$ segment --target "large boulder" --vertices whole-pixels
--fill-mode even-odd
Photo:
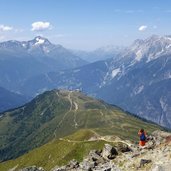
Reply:
[[[120,153],[123,153],[132,151],[132,150],[127,144],[123,143],[118,143],[117,147],[117,151]]]
[[[117,150],[109,144],[105,144],[105,145],[102,152],[102,157],[106,159],[114,159],[118,154]]]

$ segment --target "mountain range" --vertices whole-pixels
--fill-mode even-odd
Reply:
[[[126,49],[125,47],[110,45],[106,46],[103,47],[99,48],[98,48],[92,51],[88,51],[72,50],[70,51],[77,56],[79,56],[80,57],[86,61],[90,62],[90,63],[102,60],[106,60],[107,59],[115,57],[113,56],[118,56],[122,54],[120,53],[123,53]]]
[[[160,36],[154,35],[144,40],[135,40],[131,46],[126,48],[111,58],[91,63],[88,63],[76,56],[69,50],[66,49],[59,45],[54,45],[47,39],[39,36],[30,41],[22,41],[24,42],[12,41],[4,42],[0,44],[0,86],[4,87],[10,91],[32,98],[44,91],[56,88],[62,88],[71,90],[75,89],[79,89],[92,96],[103,99],[107,102],[118,106],[126,110],[139,116],[157,123],[168,128],[171,128],[171,104],[169,99],[171,92],[170,86],[171,70],[171,36]]]
[[[171,105],[170,101],[171,89],[171,51],[171,36],[158,36],[154,35],[144,40],[137,40],[121,54],[109,59],[103,61],[99,61],[72,69],[55,72],[51,72],[30,78],[20,87],[20,91],[24,94],[25,93],[34,96],[37,92],[41,92],[43,90],[56,88],[79,89],[91,95],[102,99],[110,103],[118,106],[139,116],[155,122],[171,129]],[[37,86],[33,86],[35,82]]]
[[[28,79],[39,74],[42,74],[53,71],[57,71],[65,69],[73,68],[87,64],[87,62],[78,57],[74,55],[68,50],[60,45],[56,45],[52,44],[49,40],[40,36],[36,36],[33,40],[27,41],[17,41],[13,40],[5,42],[0,43],[0,86],[17,93],[18,88]]]

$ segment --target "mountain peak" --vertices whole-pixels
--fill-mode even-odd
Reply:
[[[34,42],[34,45],[49,44],[51,44],[49,40],[47,38],[40,36],[36,36],[32,41]]]
[[[171,36],[164,36],[152,35],[152,36],[144,40],[139,39],[135,41],[134,42],[130,49],[131,49],[132,52],[135,53],[136,57],[136,60],[139,61],[143,58],[147,58],[147,62],[148,62],[161,56],[166,54],[170,54],[171,52]]]

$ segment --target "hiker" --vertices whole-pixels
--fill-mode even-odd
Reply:
[[[139,145],[141,146],[145,146],[147,137],[146,132],[145,133],[144,129],[140,129],[138,133],[138,134],[140,138]]]

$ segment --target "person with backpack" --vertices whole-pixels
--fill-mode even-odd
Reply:
[[[145,146],[147,138],[146,131],[145,133],[144,129],[140,129],[138,133],[138,134],[140,138],[139,145],[141,146]]]

